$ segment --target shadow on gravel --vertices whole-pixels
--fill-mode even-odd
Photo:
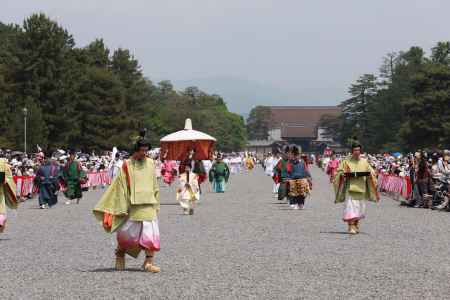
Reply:
[[[344,231],[341,232],[337,231],[321,231],[320,234],[337,234],[346,235],[350,235],[349,233]]]
[[[188,217],[192,217],[192,215],[187,215],[183,213],[172,213],[167,215],[176,216],[181,216]]]
[[[12,239],[9,238],[0,238],[0,241],[8,241]]]
[[[80,270],[81,272],[98,273],[109,273],[118,272],[116,273],[125,272],[145,272],[141,269],[137,268],[126,268],[126,269],[122,271],[118,271],[114,268],[97,268],[99,269],[87,270]]]
[[[320,234],[326,234],[341,235],[345,235],[354,236],[363,235],[370,236],[370,234],[363,232],[359,232],[361,233],[354,235],[355,234],[351,234],[345,231],[320,231]]]
[[[161,203],[160,206],[175,206],[179,205],[179,203]]]

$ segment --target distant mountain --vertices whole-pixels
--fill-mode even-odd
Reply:
[[[265,84],[250,80],[227,76],[218,76],[216,77],[201,78],[186,80],[173,80],[171,81],[175,89],[180,91],[190,86],[196,86],[201,90],[211,94],[218,94],[224,99],[230,111],[240,114],[246,119],[251,109],[258,105],[272,105],[285,106],[308,105],[336,105],[342,99],[343,92],[339,86],[325,86],[321,87],[305,86],[301,88],[293,89],[282,89],[269,84]],[[157,83],[164,79],[156,78],[151,78],[153,82]],[[323,95],[331,95],[322,99]]]
[[[292,98],[282,90],[275,87],[248,80],[231,77],[215,77],[211,78],[205,78],[186,80],[172,81],[177,90],[181,90],[189,86],[195,86],[208,93],[217,94],[224,98],[230,111],[241,114],[246,118],[251,109],[257,105],[273,105],[281,103],[287,99]]]

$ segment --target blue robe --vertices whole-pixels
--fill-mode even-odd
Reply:
[[[47,162],[39,168],[36,175],[38,183],[39,189],[39,206],[46,204],[50,206],[56,205],[57,201],[57,192],[59,188],[58,177],[59,168],[54,164]]]

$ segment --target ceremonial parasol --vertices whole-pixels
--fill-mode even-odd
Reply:
[[[187,159],[192,150],[194,152],[192,159],[197,160],[208,160],[212,158],[212,153],[214,145],[216,142],[215,138],[205,133],[198,131],[192,129],[192,123],[191,119],[186,119],[184,129],[168,135],[164,137],[160,140],[161,144],[161,155],[168,154],[162,158],[169,160],[177,160],[179,161]]]

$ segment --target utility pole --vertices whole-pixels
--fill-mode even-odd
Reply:
[[[27,117],[28,111],[26,107],[24,109],[23,107],[24,121],[24,153],[27,154]]]

